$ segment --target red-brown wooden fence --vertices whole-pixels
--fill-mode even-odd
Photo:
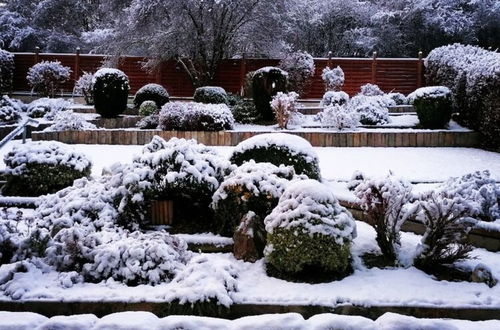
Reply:
[[[394,91],[407,94],[422,86],[424,73],[423,62],[421,58],[400,58],[396,59],[374,58],[315,58],[316,71],[304,96],[306,98],[321,98],[324,92],[324,87],[321,75],[323,68],[327,66],[334,67],[338,65],[343,69],[346,78],[343,90],[352,95],[356,94],[362,85],[368,83],[376,83],[385,92]],[[143,57],[124,56],[120,59],[119,66],[129,77],[132,93],[145,84],[152,82],[158,83],[166,87],[170,94],[174,96],[192,96],[194,91],[191,83],[187,75],[175,61],[165,61],[157,72],[148,74],[142,67],[142,63],[147,59]],[[72,92],[75,80],[85,71],[92,72],[97,70],[105,59],[105,55],[98,55],[80,54],[74,54],[15,53],[15,66],[14,91],[30,91],[26,78],[27,70],[37,62],[59,60],[63,65],[68,66],[72,69],[72,79],[62,86],[63,91]],[[240,91],[246,73],[267,66],[278,65],[279,59],[230,59],[221,62],[215,79],[214,85],[222,86],[228,92],[236,93]]]

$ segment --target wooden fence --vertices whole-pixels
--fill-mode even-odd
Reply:
[[[306,98],[321,98],[324,92],[324,86],[321,77],[322,70],[327,66],[334,67],[338,65],[343,69],[346,78],[344,90],[351,95],[356,94],[361,86],[367,83],[376,83],[386,92],[394,91],[408,94],[424,84],[424,70],[423,61],[420,54],[419,58],[403,58],[393,59],[372,57],[374,58],[319,58],[315,59],[316,72],[304,96]],[[192,96],[194,91],[188,76],[174,60],[165,61],[155,73],[148,73],[142,69],[142,63],[148,59],[141,57],[125,56],[120,59],[119,69],[123,70],[129,77],[132,93],[145,84],[154,82],[165,86],[172,96]],[[101,55],[79,54],[78,52],[74,54],[24,53],[15,53],[15,68],[14,91],[30,91],[26,79],[27,72],[31,66],[41,61],[51,61],[58,60],[64,65],[72,68],[72,75],[70,80],[61,87],[63,92],[72,92],[75,80],[81,75],[83,71],[94,72],[101,66],[105,56]],[[230,59],[221,62],[215,79],[214,85],[222,86],[226,91],[234,93],[239,92],[243,84],[246,73],[267,66],[278,65],[279,59]]]

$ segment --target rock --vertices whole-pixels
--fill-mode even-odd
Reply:
[[[483,283],[487,284],[490,288],[495,286],[497,283],[497,281],[493,276],[489,267],[485,265],[480,263],[474,269],[471,275],[471,281],[474,282],[479,283]]]
[[[249,262],[254,262],[263,257],[263,250],[266,244],[266,236],[264,227],[261,219],[253,211],[249,211],[242,219],[240,224],[233,235],[234,245],[234,255],[236,259],[243,260]]]

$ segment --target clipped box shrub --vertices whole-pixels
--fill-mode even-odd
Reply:
[[[325,107],[337,105],[341,106],[346,104],[349,100],[350,99],[348,94],[344,92],[340,91],[339,92],[331,91],[327,91],[323,96],[322,100],[320,104],[321,106]]]
[[[26,78],[33,91],[42,96],[47,97],[54,97],[56,93],[65,82],[69,80],[71,71],[69,67],[63,66],[60,61],[43,61],[36,64],[29,69]]]
[[[194,93],[194,102],[202,103],[207,104],[229,104],[228,96],[226,92],[222,87],[212,86],[203,86],[196,89]]]
[[[266,121],[274,121],[275,119],[273,111],[270,105],[273,96],[274,96],[279,92],[286,92],[288,83],[288,73],[276,67],[264,67],[254,72],[252,79],[252,92],[255,105],[263,120]]]
[[[421,125],[425,128],[434,129],[439,128],[443,128],[447,125],[451,118],[452,112],[452,103],[451,92],[447,87],[441,86],[433,86],[427,87],[419,88],[408,96],[409,99],[415,108]]]
[[[256,162],[267,162],[278,166],[282,165],[293,166],[297,174],[303,174],[313,179],[321,179],[319,164],[319,158],[310,143],[306,140],[296,135],[281,133],[269,133],[267,134],[259,134],[240,143],[236,146],[230,158],[231,162],[239,166],[246,162],[253,160]]]
[[[154,114],[158,112],[159,109],[154,101],[145,101],[140,105],[139,110],[139,115],[144,116],[149,116]]]
[[[350,246],[352,241],[356,236],[356,224],[351,214],[339,204],[330,189],[316,180],[305,180],[293,183],[285,190],[276,207],[264,220],[267,233],[267,245],[264,251],[267,263],[276,271],[276,275],[282,277],[308,281],[321,281],[344,277],[350,270],[350,263],[351,257]]]
[[[385,124],[390,123],[391,119],[390,120],[388,106],[390,105],[394,105],[394,101],[392,99],[382,96],[367,96],[359,94],[350,99],[347,105],[354,112],[358,113],[360,120],[361,124],[366,125],[381,125]]]
[[[170,97],[168,92],[164,87],[158,84],[151,83],[143,86],[136,92],[133,102],[135,107],[137,109],[146,101],[155,101],[157,108],[160,108],[169,101]]]
[[[34,142],[16,146],[4,156],[4,161],[6,165],[5,176],[7,182],[4,188],[5,195],[30,196],[38,196],[56,192],[73,184],[74,180],[90,175],[91,163],[84,154],[76,152],[71,149],[62,143],[52,141],[50,142]]]
[[[258,112],[254,103],[252,100],[246,100],[242,98],[236,98],[235,104],[231,105],[231,109],[235,122],[244,124],[248,124],[257,123],[261,121],[261,117],[259,112]]]
[[[12,91],[13,85],[14,68],[15,66],[14,59],[14,55],[7,51],[0,49],[0,95],[8,93]]]
[[[232,129],[234,122],[234,117],[226,104],[207,104],[191,102],[170,102],[163,106],[159,114],[159,129],[166,130],[195,131],[218,131]]]
[[[104,68],[99,70],[94,74],[93,83],[94,100],[96,112],[105,118],[110,118],[118,116],[126,110],[128,101],[129,83],[128,77],[121,70],[110,68]]]

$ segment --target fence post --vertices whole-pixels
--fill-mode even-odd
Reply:
[[[422,51],[419,51],[418,53],[417,72],[417,88],[418,88],[422,87],[423,69],[423,55]]]
[[[372,79],[372,84],[376,84],[377,82],[377,52],[375,51],[373,52],[372,61],[372,74],[371,81]]]
[[[330,69],[332,66],[332,51],[329,51],[328,54],[328,58],[327,65]]]
[[[35,49],[34,60],[34,64],[35,64],[39,63],[39,59],[40,47],[36,46]]]
[[[78,80],[79,76],[80,68],[80,51],[81,51],[80,47],[77,47],[76,49],[75,58],[74,73],[74,77],[75,81]]]
[[[240,82],[239,80],[240,88],[240,95],[243,96],[244,96],[245,93],[244,88],[245,83],[246,67],[246,56],[244,52],[240,61]]]

